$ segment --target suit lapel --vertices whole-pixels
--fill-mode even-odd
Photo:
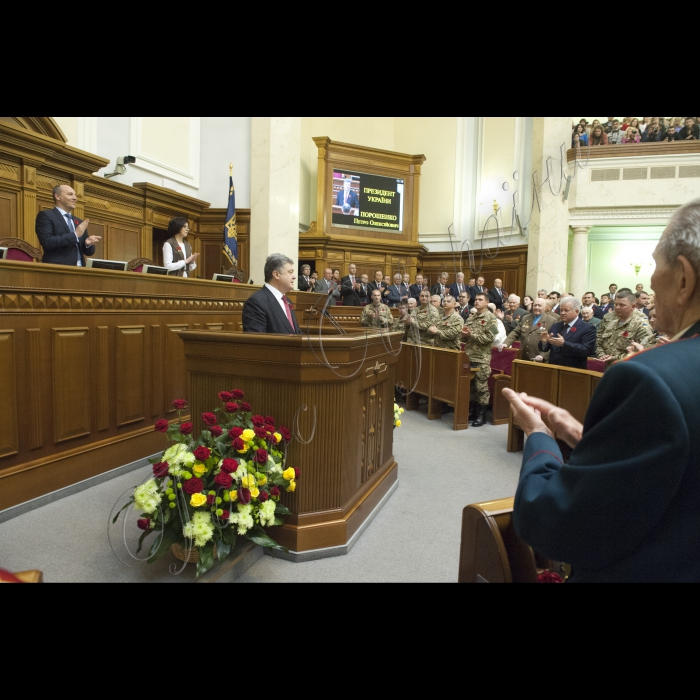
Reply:
[[[263,287],[264,291],[267,293],[271,305],[280,322],[283,323],[283,327],[290,328],[289,324],[289,320],[286,315],[279,303],[272,292],[266,287]]]
[[[64,229],[70,233],[76,235],[71,229],[66,219],[57,208],[53,208],[55,209],[51,210],[55,218],[62,223]]]

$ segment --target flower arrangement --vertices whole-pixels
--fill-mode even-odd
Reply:
[[[244,391],[236,390],[219,394],[223,407],[202,416],[205,427],[198,441],[192,439],[193,424],[181,421],[187,402],[179,399],[172,404],[178,411],[179,421],[171,425],[167,420],[157,421],[155,430],[164,434],[175,444],[153,461],[153,477],[135,489],[132,498],[114,519],[115,524],[121,513],[132,505],[141,514],[137,525],[143,532],[139,541],[138,555],[150,535],[157,534],[149,553],[148,564],[157,561],[176,544],[190,551],[195,546],[199,552],[198,577],[227,558],[241,535],[263,547],[287,551],[266,534],[264,528],[283,525],[283,517],[292,513],[279,502],[283,491],[294,493],[300,474],[299,469],[286,467],[286,450],[293,438],[286,427],[275,428],[275,418],[254,415],[252,407],[244,401]]]
[[[395,403],[394,406],[394,428],[400,428],[402,425],[401,416],[404,414],[405,410],[399,407],[399,405]]]

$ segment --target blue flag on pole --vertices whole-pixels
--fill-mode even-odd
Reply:
[[[237,266],[238,251],[236,213],[235,198],[235,189],[232,176],[230,178],[230,184],[228,210],[224,230],[224,254],[229,261],[231,266]]]

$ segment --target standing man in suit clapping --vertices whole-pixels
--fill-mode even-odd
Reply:
[[[467,285],[465,283],[465,277],[464,273],[458,273],[456,277],[456,282],[450,286],[450,293],[455,299],[459,299],[459,298],[464,292],[468,291]]]
[[[361,283],[357,276],[357,268],[355,264],[351,264],[349,268],[349,275],[342,279],[340,292],[343,299],[343,306],[361,306],[361,302],[359,294],[361,290]]]
[[[371,292],[370,285],[368,275],[361,275],[360,289],[358,290],[358,294],[361,306],[369,305]]]
[[[330,297],[329,306],[336,306],[336,301],[340,296],[340,288],[333,278],[333,269],[327,268],[324,272],[324,277],[318,281],[314,289],[315,293],[328,295]]]
[[[36,234],[44,251],[42,263],[79,267],[85,267],[85,257],[95,255],[95,244],[102,239],[96,236],[88,236],[89,220],[83,221],[73,216],[73,212],[79,203],[74,189],[66,185],[60,185],[54,188],[53,193],[55,208],[48,211],[43,211],[38,214],[35,227]]]
[[[503,282],[499,279],[496,279],[494,283],[494,288],[489,291],[489,302],[495,304],[497,310],[499,311],[503,310],[503,306],[507,303],[508,295],[502,287]]]
[[[298,283],[299,291],[308,292],[313,292],[315,284],[312,280],[311,275],[311,267],[308,265],[303,265],[301,272],[301,276]]]
[[[587,369],[588,358],[596,355],[597,335],[595,327],[585,322],[580,316],[581,302],[574,298],[568,297],[562,300],[559,313],[561,321],[553,326],[550,332],[544,332],[539,347],[542,352],[550,352],[549,364],[584,370]]]
[[[409,288],[409,297],[415,299],[418,303],[420,300],[420,296],[423,290],[429,291],[424,284],[424,277],[421,275],[417,275],[415,284]]]
[[[485,293],[485,278],[479,277],[476,281],[476,285],[469,287],[470,299],[470,305],[474,306],[475,299],[477,294]]]
[[[449,293],[448,282],[449,276],[447,272],[441,273],[439,282],[432,288],[431,293],[432,296],[440,296],[442,302],[445,296]]]

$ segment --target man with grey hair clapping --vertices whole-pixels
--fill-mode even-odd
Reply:
[[[700,459],[700,371],[700,198],[680,209],[671,220],[655,252],[656,268],[651,283],[656,296],[657,329],[675,341],[637,354],[610,367],[592,397],[584,426],[563,409],[509,390],[503,391],[513,407],[516,422],[528,436],[514,512],[515,530],[539,555],[572,564],[574,582],[700,582],[700,485],[698,470]],[[564,441],[574,450],[566,464],[555,439]],[[639,431],[638,425],[653,425],[654,429]]]
[[[553,326],[549,333],[544,332],[539,347],[542,352],[550,352],[549,364],[577,369],[587,369],[588,358],[595,355],[596,347],[596,329],[580,317],[581,301],[572,297],[567,297],[560,302],[560,315],[561,321]]]

